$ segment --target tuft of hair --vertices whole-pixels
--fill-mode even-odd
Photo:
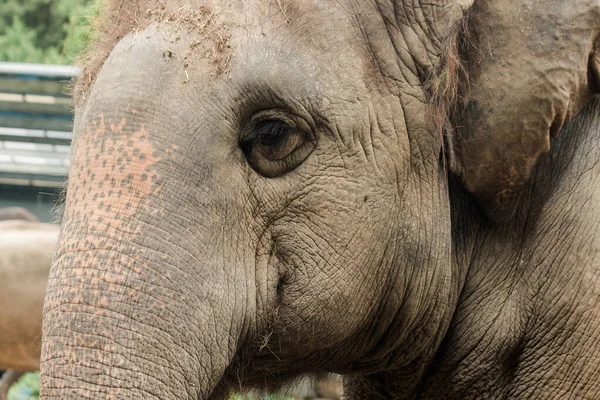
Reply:
[[[446,166],[446,160],[449,159],[451,168],[455,171],[458,167],[455,163],[452,140],[455,128],[460,125],[460,120],[469,100],[470,92],[470,82],[477,72],[476,68],[480,59],[479,42],[477,25],[481,14],[486,11],[475,3],[449,32],[442,41],[440,58],[425,86],[429,101],[434,105],[434,118],[437,131],[442,137],[444,145],[444,166]]]
[[[67,182],[65,182],[63,186],[59,189],[58,193],[55,198],[51,210],[51,215],[52,217],[51,222],[58,225],[62,224],[64,214],[65,210],[67,190]]]

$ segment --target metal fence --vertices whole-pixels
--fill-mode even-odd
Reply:
[[[68,66],[45,65],[12,63],[0,63],[0,184],[8,185],[42,187],[62,187],[68,175],[72,122],[71,98],[69,88],[70,80],[80,72],[76,68]]]

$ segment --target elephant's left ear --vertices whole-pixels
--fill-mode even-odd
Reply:
[[[473,193],[490,219],[499,222],[509,220],[514,213],[523,189],[540,157],[550,149],[551,136],[557,135],[565,120],[576,114],[597,89],[592,72],[594,63],[590,62],[600,25],[600,7],[597,2],[583,1],[566,6],[561,2],[550,2],[542,8],[532,0],[489,0],[475,3],[467,13],[467,26],[459,32],[458,45],[446,51],[456,51],[462,62],[460,69],[470,82],[461,82],[464,103],[454,108],[452,142],[455,156],[452,165],[453,172],[460,176],[467,190]],[[457,63],[448,63],[445,68],[456,68]]]

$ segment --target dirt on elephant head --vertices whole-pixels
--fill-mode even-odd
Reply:
[[[166,58],[179,57],[185,69],[199,59],[207,60],[213,67],[214,76],[226,75],[229,71],[229,65],[232,54],[230,44],[231,35],[226,24],[220,21],[218,16],[209,5],[193,8],[183,5],[179,5],[180,1],[124,0],[106,0],[101,11],[93,23],[94,39],[85,52],[80,57],[78,64],[82,69],[82,73],[75,83],[73,94],[75,105],[79,105],[84,101],[102,66],[116,44],[126,35],[142,31],[152,24],[157,23],[163,26],[168,26],[173,35],[172,41],[178,41],[184,37],[192,37],[197,38],[190,42],[184,54],[177,54],[167,51],[162,55]]]

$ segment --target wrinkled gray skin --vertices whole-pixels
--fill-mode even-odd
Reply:
[[[158,11],[144,2],[116,2],[105,29],[117,39],[98,75],[78,82],[74,145],[64,222],[45,301],[41,391],[43,399],[217,399],[230,387],[266,387],[305,372],[334,371],[345,375],[346,399],[522,398],[524,399],[600,398],[597,376],[600,372],[600,270],[600,159],[597,103],[581,116],[595,125],[572,125],[553,140],[563,123],[578,112],[596,90],[594,43],[600,23],[597,2],[489,0],[470,10],[469,1],[234,1],[172,1]],[[473,13],[472,46],[461,46],[471,82],[467,107],[456,107],[444,136],[436,129],[434,99],[425,84],[453,70],[451,33],[466,13]],[[271,148],[267,142],[250,162],[242,149],[256,113],[278,109],[277,118],[317,136],[314,151],[275,162],[271,156],[299,141]],[[200,29],[185,11],[202,6],[212,22]],[[227,43],[215,50],[216,41],[213,31]],[[291,171],[277,174],[282,165]],[[450,102],[462,99],[443,95]]]

